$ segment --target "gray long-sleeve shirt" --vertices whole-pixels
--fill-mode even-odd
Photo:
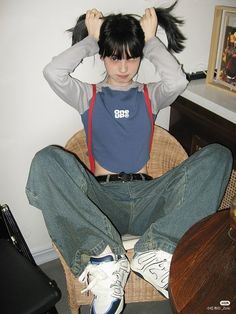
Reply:
[[[88,109],[89,104],[92,94],[92,85],[78,80],[71,75],[84,58],[97,54],[99,50],[97,42],[92,36],[88,36],[83,40],[71,47],[52,59],[52,60],[44,69],[44,75],[51,87],[56,93],[61,98],[67,103],[77,109],[81,115]],[[167,50],[163,43],[158,38],[154,37],[147,42],[144,48],[144,57],[148,59],[154,66],[160,77],[159,81],[147,84],[154,114],[173,103],[179,94],[183,92],[186,87],[188,82],[180,64],[177,61]],[[127,87],[117,87],[111,86],[102,81],[97,87],[98,92],[103,86],[108,86],[112,89],[126,90],[138,85],[141,90],[142,88],[142,84],[135,82]]]
[[[138,82],[134,82],[128,86],[118,86],[109,85],[104,81],[96,85],[96,93],[97,93],[93,118],[93,146],[92,148],[95,159],[102,167],[112,172],[138,172],[145,164],[149,158],[150,119],[149,119],[143,95],[143,84]],[[44,68],[44,75],[51,87],[59,97],[72,106],[81,114],[86,133],[88,135],[88,111],[92,94],[92,85],[81,81],[71,75],[84,58],[95,55],[99,49],[96,41],[93,37],[89,36],[52,59],[52,61]],[[154,37],[145,44],[144,51],[144,57],[148,59],[154,66],[159,75],[159,81],[147,84],[148,91],[151,102],[153,116],[155,116],[159,110],[170,105],[176,98],[186,87],[188,82],[180,64],[177,61],[167,50],[160,40]]]

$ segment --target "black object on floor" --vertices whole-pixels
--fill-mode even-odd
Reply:
[[[1,295],[0,295],[1,313],[7,314],[11,314],[15,313],[20,314],[54,314],[58,313],[54,305],[61,299],[61,292],[55,281],[51,280],[36,264],[13,216],[8,206],[4,205],[0,207],[0,279],[1,277],[0,286]]]

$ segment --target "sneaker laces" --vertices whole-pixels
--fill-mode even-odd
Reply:
[[[111,294],[115,297],[121,298],[124,295],[123,286],[125,284],[126,280],[124,272],[126,272],[128,277],[129,270],[127,270],[127,264],[126,267],[122,267],[122,263],[128,264],[126,260],[121,261],[106,262],[99,265],[88,264],[83,273],[80,275],[79,280],[82,283],[86,284],[86,288],[80,292],[83,293],[90,291],[95,295],[107,295],[107,289],[111,289]],[[125,277],[125,281],[123,280]]]
[[[80,282],[85,284],[86,286],[86,288],[82,290],[81,289],[81,293],[84,293],[89,291],[93,292],[93,287],[95,287],[99,281],[106,279],[107,277],[106,273],[102,270],[96,270],[96,275],[94,275],[94,268],[97,266],[92,265],[88,265],[85,270],[81,275],[79,278],[79,280]],[[90,278],[94,277],[93,278],[92,281]],[[90,283],[89,280],[89,278],[90,279]]]

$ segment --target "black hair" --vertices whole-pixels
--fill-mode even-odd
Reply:
[[[127,14],[125,15],[119,14],[115,15],[111,15],[105,18],[101,26],[100,35],[98,43],[99,47],[99,53],[103,58],[115,55],[118,59],[127,58],[132,58],[143,57],[143,49],[145,44],[144,33],[138,20],[134,16]]]
[[[184,24],[184,22],[182,19],[178,18],[171,14],[170,13],[176,5],[178,1],[175,1],[171,7],[167,8],[157,8],[155,9],[158,19],[158,24],[165,30],[167,38],[168,46],[168,50],[171,51],[178,53],[182,51],[185,47],[183,43],[186,39],[186,38],[180,30],[179,27],[180,26]]]
[[[101,18],[104,20],[101,27],[99,41],[98,40],[99,50],[99,54],[103,57],[115,55],[118,59],[125,57],[130,58],[141,57],[143,56],[144,38],[144,34],[139,22],[139,18],[137,15],[127,14],[112,14]],[[167,8],[154,8],[158,19],[158,24],[164,29],[166,33],[169,51],[179,53],[184,49],[184,45],[185,37],[179,28],[184,22],[183,20],[174,16],[170,13],[178,2],[176,0],[174,4]],[[66,30],[72,33],[72,45],[87,37],[88,33],[85,23],[85,14],[81,15],[78,19],[74,28]]]

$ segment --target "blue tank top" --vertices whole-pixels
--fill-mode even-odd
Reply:
[[[143,91],[138,90],[138,87],[132,88],[126,91],[113,90],[108,87],[102,87],[101,91],[97,92],[96,97],[92,111],[92,153],[95,160],[104,168],[115,173],[123,172],[130,173],[136,173],[146,164],[149,159],[150,147],[150,140],[152,129],[150,118]],[[88,132],[89,110],[82,115],[82,120],[84,125],[86,134],[88,140]]]

